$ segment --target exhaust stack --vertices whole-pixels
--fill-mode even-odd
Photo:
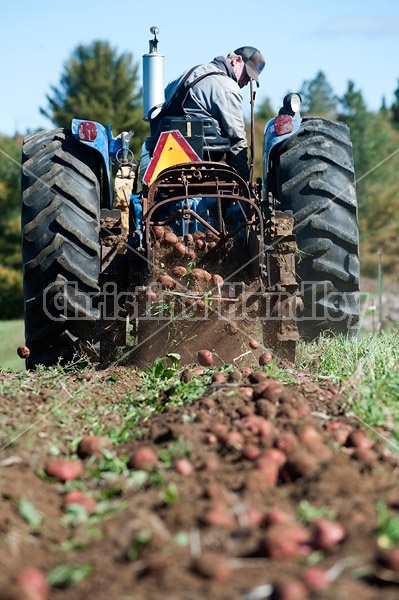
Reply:
[[[164,63],[164,56],[157,51],[159,29],[153,25],[150,30],[154,37],[149,42],[149,53],[143,55],[143,119],[148,121],[155,116],[164,102],[164,75],[163,71]]]

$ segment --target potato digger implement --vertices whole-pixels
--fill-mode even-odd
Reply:
[[[317,117],[300,118],[301,100],[299,94],[287,94],[278,115],[265,125],[263,145],[263,178],[247,183],[226,163],[209,157],[222,156],[231,147],[210,118],[193,118],[189,115],[165,116],[143,143],[141,159],[137,161],[129,148],[130,132],[113,136],[111,126],[74,118],[70,128],[34,133],[24,139],[22,167],[22,214],[26,345],[30,351],[26,368],[68,361],[81,351],[102,365],[118,362],[145,366],[159,356],[178,352],[183,364],[196,361],[198,350],[207,349],[219,362],[241,366],[255,362],[266,350],[294,363],[296,343],[301,336],[312,339],[324,332],[357,334],[359,318],[359,272],[357,210],[352,152],[348,128],[344,124]],[[143,116],[148,121],[163,102],[163,56],[158,53],[158,30],[152,27],[149,53],[143,56]],[[251,123],[254,130],[253,92],[251,87]]]

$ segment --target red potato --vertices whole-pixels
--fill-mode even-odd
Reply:
[[[278,508],[273,508],[268,511],[264,519],[264,526],[267,527],[277,523],[294,523],[294,519],[293,515],[282,509]]]
[[[242,457],[247,460],[251,461],[255,461],[260,456],[261,452],[260,448],[254,444],[248,444],[244,445],[242,452]]]
[[[272,596],[272,600],[308,600],[308,591],[304,583],[299,580],[292,580],[285,582],[277,583],[274,587],[273,595]]]
[[[178,237],[172,232],[168,232],[164,234],[163,241],[166,245],[171,245],[169,246],[175,245],[178,241]]]
[[[187,275],[187,269],[183,266],[175,266],[172,270],[172,272],[173,276],[177,277],[181,277],[182,276]]]
[[[168,275],[164,275],[159,278],[160,283],[163,288],[172,290],[176,287],[176,283],[174,279]]]
[[[259,358],[259,365],[262,366],[269,365],[272,363],[273,357],[272,353],[270,352],[264,352]]]
[[[254,527],[258,527],[262,524],[264,516],[262,512],[258,509],[254,507],[249,507],[246,512],[246,516],[248,520],[249,525]]]
[[[249,347],[252,349],[257,349],[259,346],[258,342],[254,339],[249,341]]]
[[[71,504],[78,504],[82,506],[86,509],[87,513],[93,513],[96,508],[96,501],[89,495],[83,491],[79,490],[73,490],[65,495],[63,500],[64,506]]]
[[[42,571],[34,567],[26,567],[17,575],[15,580],[18,586],[19,586],[28,592],[32,592],[32,600],[33,600],[33,597],[38,600],[46,600],[49,598],[51,590]]]
[[[238,389],[238,391],[241,396],[242,397],[249,400],[252,400],[253,396],[253,390],[251,387],[247,386],[243,386]]]
[[[281,467],[286,463],[287,459],[287,457],[285,453],[277,448],[269,448],[265,450],[262,453],[261,457],[266,460],[270,462],[274,462],[280,467]]]
[[[173,251],[176,255],[181,256],[185,256],[187,252],[187,248],[185,244],[183,243],[178,242],[175,246]]]
[[[205,240],[200,238],[195,241],[195,245],[198,250],[203,250],[205,248],[206,244]]]
[[[242,449],[244,442],[244,438],[242,434],[240,432],[236,431],[231,431],[226,434],[224,441],[225,446],[229,448],[240,449]]]
[[[204,523],[211,526],[224,527],[232,527],[236,525],[236,519],[235,517],[226,506],[224,503],[216,503],[207,510],[203,518]]]
[[[374,442],[361,430],[355,430],[350,433],[348,437],[346,442],[346,446],[353,447],[357,449],[366,450],[370,450],[374,446]]]
[[[175,469],[180,475],[187,476],[191,475],[194,471],[194,469],[192,463],[187,459],[183,458],[175,461],[175,466],[174,464]]]
[[[386,569],[397,572],[399,571],[399,547],[392,547],[392,548],[380,550],[379,551],[376,558],[378,564],[379,564]]]
[[[17,348],[17,353],[20,358],[25,359],[29,357],[30,355],[30,351],[28,347],[24,345],[22,345]]]
[[[226,383],[226,378],[224,374],[219,372],[216,372],[212,374],[212,376],[211,381],[214,383],[222,384]]]
[[[49,462],[45,468],[45,472],[47,476],[57,479],[62,482],[79,478],[83,473],[83,466],[80,460],[66,459],[56,459],[56,460]]]
[[[224,280],[222,276],[218,274],[213,274],[212,277],[212,284],[215,286],[222,286],[224,282]]]
[[[309,476],[316,472],[319,467],[320,463],[316,453],[312,453],[303,448],[301,448],[289,454],[288,461],[284,467],[283,478],[294,482],[299,478]]]
[[[191,271],[191,276],[197,281],[211,281],[212,277],[212,275],[207,271],[203,269],[195,268]]]
[[[344,528],[340,523],[326,519],[319,519],[313,522],[314,531],[313,532],[312,545],[315,549],[326,550],[330,549],[342,541],[343,541],[346,536],[346,532]]]
[[[202,366],[208,367],[212,366],[213,362],[213,354],[211,351],[204,349],[205,350],[200,350],[197,355],[199,364]]]
[[[220,582],[225,582],[231,577],[231,569],[228,557],[224,555],[209,551],[203,553],[193,562],[193,567],[194,571],[206,579],[214,580]]]
[[[299,448],[299,441],[296,435],[290,432],[287,432],[280,435],[277,439],[275,443],[275,447],[283,452],[287,455],[293,452]]]
[[[256,461],[255,466],[256,470],[261,473],[264,480],[268,485],[276,485],[278,481],[279,475],[279,467],[276,463],[270,462],[260,457]]]
[[[144,446],[135,451],[128,463],[128,467],[140,470],[148,468],[157,464],[158,458],[154,451],[150,447]]]
[[[328,588],[331,584],[331,580],[329,579],[325,570],[319,567],[311,566],[304,569],[301,574],[301,579],[309,591],[313,591],[322,590]]]
[[[161,226],[153,226],[152,229],[153,234],[156,240],[159,240],[163,238],[165,234],[164,228]]]
[[[260,549],[263,554],[275,560],[287,561],[298,557],[309,552],[309,535],[306,529],[300,525],[293,523],[280,523],[273,524],[267,528],[261,541]]]
[[[85,458],[95,456],[100,457],[103,455],[101,450],[108,449],[113,447],[112,441],[108,437],[102,436],[88,435],[84,435],[80,441],[77,448],[77,453],[80,458]]]
[[[323,443],[324,439],[322,434],[314,426],[309,424],[306,424],[299,428],[298,437],[301,443],[308,447],[319,444]]]

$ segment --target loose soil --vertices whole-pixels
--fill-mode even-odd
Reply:
[[[382,499],[392,514],[398,513],[398,457],[387,444],[388,432],[368,430],[348,415],[350,407],[338,388],[326,381],[320,382],[287,364],[283,372],[290,377],[290,385],[269,377],[260,368],[231,371],[223,380],[211,382],[202,396],[181,406],[168,406],[168,391],[159,392],[159,405],[165,408],[136,426],[125,439],[113,447],[111,439],[97,438],[98,448],[84,451],[77,442],[89,433],[95,412],[105,431],[122,430],[128,415],[119,408],[128,393],[133,405],[139,374],[128,366],[69,376],[68,382],[57,389],[50,384],[35,385],[35,376],[17,392],[4,392],[0,407],[3,434],[0,458],[0,599],[116,600],[173,599],[251,600],[265,598],[397,599],[399,572],[381,567],[376,505]],[[64,564],[75,575],[86,574],[77,582],[65,575],[52,585],[48,594],[32,593],[14,582],[27,567],[36,567],[46,576]],[[83,473],[66,483],[44,475],[47,465],[60,456],[80,463]],[[328,586],[313,592],[301,583],[307,568],[313,564],[327,573]],[[318,541],[317,530],[320,518],[340,524],[340,534],[326,546]],[[92,501],[88,509],[65,509],[66,492],[78,488]],[[47,416],[48,406],[55,396],[62,406],[79,389],[79,399],[67,419],[60,409]],[[192,365],[181,375],[187,379],[194,373],[206,380],[210,373]],[[285,547],[295,523],[301,526],[301,539]],[[138,464],[137,450],[150,448],[150,461]],[[283,464],[276,469],[271,449],[279,449]],[[359,429],[368,436],[358,443],[352,433]],[[2,373],[0,382],[8,383],[15,375]],[[290,529],[278,528],[273,522],[288,521]],[[291,595],[285,595],[291,584]]]

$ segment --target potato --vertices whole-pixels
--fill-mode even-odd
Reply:
[[[212,366],[214,358],[212,352],[208,350],[204,349],[199,351],[198,351],[197,355],[198,361],[201,366],[208,367]]]
[[[222,276],[218,274],[213,274],[212,277],[212,284],[215,286],[219,286],[219,287],[223,286],[224,280]]]
[[[175,266],[172,270],[172,275],[176,277],[180,277],[186,275],[187,275],[187,269],[183,266]]]
[[[273,357],[272,353],[268,351],[266,352],[264,352],[259,358],[259,365],[262,366],[269,365],[272,363]]]
[[[252,461],[254,461],[260,456],[261,452],[260,448],[257,445],[249,443],[245,445],[244,446],[242,452],[242,457],[247,460]]]
[[[139,470],[148,468],[157,464],[158,458],[154,451],[150,447],[146,446],[142,446],[136,450],[129,460],[128,465],[130,468],[139,469]]]
[[[82,506],[86,509],[87,513],[93,513],[96,508],[96,501],[89,495],[83,491],[79,490],[72,490],[65,495],[63,500],[64,506],[71,504],[78,504]]]
[[[56,459],[56,460],[49,462],[45,468],[45,472],[47,476],[55,478],[62,482],[79,478],[83,473],[83,466],[80,460],[68,459]]]
[[[346,536],[346,532],[343,526],[339,523],[335,521],[331,521],[327,519],[321,518],[313,522],[314,531],[313,533],[312,544],[315,549],[326,550],[330,549],[342,541]]]
[[[164,275],[159,277],[159,281],[161,285],[163,288],[172,290],[176,287],[176,283],[173,278],[168,275]]]
[[[399,547],[392,547],[392,548],[380,550],[377,555],[377,562],[386,569],[397,572],[399,571]]]
[[[42,571],[34,567],[27,567],[18,573],[15,580],[18,585],[28,592],[32,592],[32,598],[37,598],[37,600],[46,600],[49,598],[51,590]]]
[[[374,442],[361,430],[355,430],[350,433],[348,437],[346,442],[346,446],[350,447],[354,447],[358,449],[367,450],[371,449],[374,446]]]
[[[260,456],[256,461],[255,466],[256,470],[261,473],[264,480],[268,485],[276,485],[278,481],[279,475],[279,466],[275,463],[268,461]]]
[[[203,269],[195,268],[191,271],[191,276],[197,281],[211,281],[212,277],[212,275],[207,271]]]
[[[17,348],[17,353],[20,358],[25,359],[29,357],[30,355],[30,351],[28,347],[24,345],[22,345]]]
[[[323,443],[324,439],[323,436],[316,428],[309,424],[305,424],[299,428],[298,435],[299,440],[306,446],[309,447]]]
[[[301,574],[301,579],[309,591],[313,591],[320,590],[328,588],[331,584],[331,580],[328,578],[325,570],[319,567],[311,566],[304,569]]]
[[[261,553],[273,559],[278,560],[287,561],[298,557],[308,552],[308,547],[309,535],[306,529],[300,525],[293,523],[280,523],[273,524],[267,528],[261,541],[260,548]]]
[[[185,256],[187,252],[187,248],[185,244],[183,243],[178,242],[174,247],[173,252],[178,256]]]
[[[175,461],[174,467],[177,472],[181,475],[187,476],[191,475],[194,471],[192,463],[187,459],[183,458]]]
[[[153,226],[152,229],[153,234],[156,240],[159,240],[163,238],[165,234],[164,228],[161,226]]]
[[[258,342],[254,339],[253,339],[249,341],[249,347],[252,349],[257,349],[259,346]]]
[[[167,234],[166,232],[163,238],[163,241],[165,244],[170,246],[174,245],[178,242],[178,238],[177,235],[172,232],[168,232]]]
[[[304,583],[299,580],[293,579],[294,580],[283,582],[278,582],[274,587],[273,597],[272,595],[273,600],[308,600],[308,591]]]
[[[226,506],[225,503],[216,503],[207,510],[204,515],[203,520],[205,524],[218,527],[226,527],[230,528],[236,525],[236,519],[235,517]]]
[[[80,458],[87,458],[93,456],[102,457],[102,449],[110,449],[113,445],[111,439],[105,436],[85,435],[80,441],[77,448],[77,453]]]

